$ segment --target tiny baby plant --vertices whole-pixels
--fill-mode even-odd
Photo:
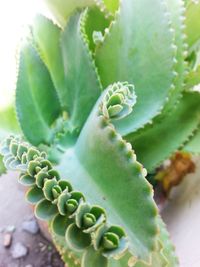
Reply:
[[[52,238],[64,262],[70,267],[149,267],[177,267],[178,263],[174,250],[153,198],[153,188],[147,179],[167,159],[177,151],[181,151],[198,154],[200,150],[200,95],[195,86],[200,83],[200,22],[200,1],[187,0],[70,0],[45,0],[52,13],[53,21],[41,15],[37,16],[30,28],[29,36],[23,41],[19,54],[18,77],[16,87],[16,113],[23,133],[22,137],[10,136],[2,142],[1,151],[6,168],[20,171],[19,182],[28,187],[25,198],[35,206],[35,214],[39,219],[47,221]]]

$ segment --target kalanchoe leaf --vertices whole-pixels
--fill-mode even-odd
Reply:
[[[69,247],[73,249],[78,251],[82,251],[83,250],[91,245],[91,238],[90,234],[85,233],[78,227],[73,222],[67,229],[65,237],[68,245],[69,245]]]
[[[61,236],[65,236],[65,233],[67,229],[67,227],[73,223],[73,220],[68,218],[68,216],[63,216],[59,214],[57,214],[53,219],[51,225],[51,227],[54,233]]]
[[[65,215],[69,215],[67,216],[73,217],[73,216],[79,205],[85,199],[82,193],[74,191],[72,192],[65,191],[59,196],[57,206],[58,204],[58,209],[60,213],[60,214]]]
[[[34,177],[27,174],[23,174],[23,172],[21,176],[20,174],[19,181],[19,182],[25,186],[31,186],[35,184],[35,178]]]
[[[44,159],[42,160],[41,161],[41,168],[43,168],[47,167],[48,170],[51,170],[52,169],[52,165],[49,160]]]
[[[15,161],[15,157],[12,155],[8,154],[8,155],[4,157],[3,162],[6,168],[9,169],[10,169],[10,164],[14,159]]]
[[[117,226],[109,226],[104,224],[96,230],[97,231],[92,234],[93,244],[94,242],[94,248],[97,250],[101,249],[104,256],[109,258],[113,257],[117,259],[123,256],[126,251],[128,247],[128,242],[124,231],[121,227]]]
[[[34,204],[35,204],[42,200],[43,198],[44,200],[44,195],[42,189],[41,189],[36,186],[31,187],[27,192],[26,195],[26,199],[29,203]]]
[[[57,206],[54,204],[53,204],[49,201],[45,199],[43,200],[42,200],[38,203],[37,204],[35,208],[35,213],[36,217],[42,220],[43,220],[47,221],[52,219],[58,212]]]
[[[76,212],[75,222],[78,227],[82,229],[85,233],[89,233],[94,231],[97,227],[105,221],[105,211],[101,208],[97,206],[95,206],[91,207],[89,204],[85,203],[81,203],[78,208]]]
[[[56,169],[51,169],[48,171],[48,175],[52,178],[56,178],[57,181],[60,180],[60,176],[58,172],[59,171],[54,170]]]
[[[119,236],[117,234],[110,232],[108,232],[104,234],[102,242],[102,246],[106,249],[104,250],[112,250],[118,247],[119,245]]]
[[[29,148],[27,155],[27,160],[30,161],[36,159],[34,158],[40,156],[40,154],[38,150],[34,148],[30,147],[32,148]]]
[[[28,151],[28,149],[26,145],[22,144],[21,143],[18,147],[17,153],[17,157],[21,160],[22,159],[22,155]]]
[[[92,246],[90,246],[85,252],[82,259],[82,267],[107,267],[108,265],[108,259],[101,254],[101,252],[97,251],[96,252]]]
[[[131,84],[126,83],[128,82],[118,82],[108,86],[107,90],[103,98],[102,104],[101,108],[105,116],[111,119],[120,119],[128,115],[132,110],[132,108],[136,102],[136,96],[134,92],[134,86]]]
[[[57,199],[60,194],[61,194],[62,190],[58,185],[57,180],[55,179],[51,179],[53,180],[46,180],[44,184],[43,191],[46,198],[48,200],[53,202],[56,198]]]
[[[27,158],[27,154],[25,153],[23,153],[21,159],[22,164],[26,164],[28,162]]]
[[[39,188],[43,188],[45,180],[49,179],[49,177],[48,172],[43,169],[35,175],[36,183],[36,184]]]
[[[18,166],[22,164],[20,164],[21,162],[17,159],[16,158],[10,162],[9,165],[9,169],[14,170],[17,168],[18,168]]]
[[[9,148],[5,143],[4,141],[2,144],[1,142],[0,153],[2,156],[5,156],[10,153]]]
[[[10,152],[15,156],[17,156],[18,144],[15,140],[12,140],[9,147]]]
[[[72,188],[70,184],[66,181],[62,180],[63,181],[58,181],[54,178],[55,179],[47,180],[45,181],[43,189],[44,194],[47,200],[54,202],[52,203],[57,203],[57,200],[59,196],[60,196],[62,192],[66,190],[67,192],[71,190]]]
[[[68,181],[64,180],[60,180],[62,181],[58,181],[58,184],[62,190],[63,191],[68,190],[66,191],[71,192],[73,189],[71,185]]]
[[[34,176],[36,173],[36,167],[39,167],[40,166],[40,162],[35,160],[31,160],[28,164],[28,171],[29,175]]]

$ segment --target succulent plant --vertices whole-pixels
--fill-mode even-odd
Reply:
[[[200,13],[200,2],[177,0],[124,0],[120,1],[116,0],[66,0],[45,0],[53,13],[54,22],[39,14],[30,28],[29,36],[23,41],[19,57],[18,77],[16,88],[16,112],[24,137],[9,136],[2,144],[1,150],[6,168],[20,171],[19,182],[29,187],[26,196],[27,200],[35,206],[35,213],[38,218],[48,221],[53,240],[63,259],[71,267],[79,266],[84,267],[123,267],[128,266],[145,267],[178,266],[178,262],[172,245],[153,198],[153,188],[146,178],[147,173],[151,173],[177,150],[181,150],[192,153],[199,153],[200,95],[198,91],[193,89],[200,81],[199,49],[200,27],[198,20]]]

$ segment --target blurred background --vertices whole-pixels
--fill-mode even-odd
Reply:
[[[0,71],[1,75],[0,82],[0,108],[1,110],[8,106],[13,100],[16,76],[16,50],[19,44],[20,38],[25,34],[27,30],[28,24],[30,24],[34,16],[38,13],[42,13],[48,16],[48,12],[45,6],[43,1],[39,0],[30,1],[28,0],[20,0],[16,1],[4,1],[1,3],[0,14],[0,32],[1,36],[0,47]]]

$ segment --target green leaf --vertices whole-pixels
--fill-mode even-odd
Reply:
[[[66,87],[64,69],[62,56],[60,44],[60,39],[61,29],[50,20],[45,17],[41,15],[37,15],[35,19],[31,29],[32,29],[32,33],[33,43],[40,56],[44,62],[48,69],[55,87],[59,100],[63,108],[67,110],[69,106],[69,101],[68,92]]]
[[[174,53],[173,42],[173,36],[171,32],[165,8],[161,0],[155,0],[153,4],[148,0],[125,0],[121,2],[120,12],[116,17],[116,21],[111,26],[109,31],[106,35],[103,43],[96,52],[96,62],[102,83],[104,87],[116,81],[127,81],[135,85],[137,98],[137,103],[132,114],[115,124],[122,135],[125,135],[141,127],[152,119],[158,113],[165,103],[170,90],[173,78],[173,72],[172,72]]]
[[[94,250],[93,247],[89,247],[84,254],[82,260],[82,267],[107,267],[108,265],[108,259],[103,256],[102,256],[101,252],[97,251]]]
[[[41,189],[36,186],[31,187],[27,192],[26,195],[26,199],[29,203],[34,204],[35,204],[42,200],[43,198],[44,200],[44,195],[42,189]]]
[[[85,31],[87,35],[89,43],[89,47],[92,52],[94,52],[96,47],[96,46],[100,45],[101,42],[104,34],[105,34],[105,29],[109,27],[111,20],[112,19],[107,18],[105,15],[99,8],[95,7],[92,7],[88,9],[88,15],[86,19],[85,27]],[[98,41],[96,37],[96,36],[98,36]]]
[[[35,216],[39,219],[47,221],[51,220],[58,212],[57,207],[55,204],[53,204],[49,201],[45,199],[42,200],[38,203],[37,204],[35,208]]]
[[[194,134],[188,141],[182,149],[183,151],[188,152],[195,155],[199,155],[200,153],[200,128],[200,124],[198,128],[194,133]]]
[[[175,254],[174,246],[173,246],[168,233],[165,225],[160,216],[158,216],[157,220],[159,227],[159,233],[158,237],[156,250],[152,253],[152,258],[151,263],[150,265],[146,264],[143,262],[139,261],[134,265],[132,266],[137,267],[177,267],[179,266],[177,258]]]
[[[74,224],[71,224],[67,229],[65,237],[68,245],[69,245],[70,248],[76,251],[81,251],[90,246],[91,243],[91,239],[90,234],[87,234],[85,233],[79,228]]]
[[[200,94],[197,92],[188,92],[183,94],[183,96],[176,108],[172,113],[165,117],[164,117],[162,121],[153,124],[146,128],[145,130],[138,133],[134,133],[126,137],[127,140],[132,143],[138,159],[145,167],[149,172],[153,170],[158,166],[184,143],[192,134],[198,127],[200,120],[200,112],[199,108],[200,102]]]
[[[35,178],[34,177],[27,174],[24,174],[19,177],[19,182],[25,186],[31,186],[35,184]]]
[[[167,6],[170,16],[171,26],[174,31],[174,43],[176,47],[176,53],[174,61],[175,61],[174,66],[174,70],[176,74],[174,78],[173,83],[174,88],[171,90],[168,101],[167,101],[163,111],[162,110],[161,116],[164,116],[166,112],[171,112],[171,110],[175,107],[177,103],[180,99],[182,95],[182,91],[184,90],[184,86],[183,86],[186,68],[185,58],[187,54],[186,47],[187,49],[186,39],[185,41],[186,37],[184,31],[184,19],[185,11],[184,4],[183,0],[167,0]]]
[[[88,7],[89,6],[94,5],[94,1],[92,0],[51,0],[45,0],[46,3],[52,13],[59,24],[64,28],[71,14],[78,8]]]
[[[198,1],[190,1],[190,2],[187,7],[186,12],[186,29],[187,41],[189,45],[190,48],[198,42],[199,42],[200,38],[200,19],[199,21],[200,13],[200,2]]]
[[[66,86],[69,93],[69,101],[70,105],[69,110],[69,119],[68,126],[71,130],[75,129],[79,131],[81,127],[82,127],[88,116],[101,91],[101,89],[94,63],[90,52],[88,46],[88,42],[85,35],[84,29],[84,25],[87,14],[87,12],[81,13],[83,14],[77,13],[71,17],[62,35],[61,42],[66,78]]]
[[[1,140],[7,136],[10,132],[15,133],[19,133],[20,131],[19,126],[17,121],[15,112],[14,108],[14,104],[3,109],[0,109],[0,140]]]
[[[5,173],[6,173],[6,169],[3,162],[3,156],[0,155],[0,176]]]
[[[186,76],[185,83],[185,88],[186,90],[191,89],[195,86],[199,84],[200,84],[200,65],[194,70],[193,70],[187,74],[189,75]]]
[[[66,233],[67,228],[73,221],[66,216],[63,216],[59,214],[57,214],[52,221],[51,225],[52,231],[56,234],[61,236],[65,236],[65,231]]]
[[[109,10],[113,15],[115,12],[119,7],[119,0],[103,0],[103,2],[107,10]]]
[[[175,249],[174,246],[171,241],[170,238],[169,234],[166,228],[166,226],[160,217],[158,217],[158,221],[160,232],[160,240],[162,244],[163,248],[162,252],[166,259],[167,259],[168,263],[168,265],[166,266],[173,267],[178,267],[179,265],[177,257],[175,253]]]
[[[92,113],[88,119],[80,135],[77,143],[75,149],[71,149],[66,152],[61,163],[58,167],[63,177],[69,177],[69,179],[77,190],[81,190],[87,197],[87,199],[90,203],[104,207],[107,212],[108,221],[112,222],[123,227],[129,239],[130,243],[129,249],[133,255],[148,261],[150,253],[154,248],[155,243],[156,227],[155,217],[157,212],[152,195],[152,188],[144,178],[145,172],[141,165],[135,159],[134,153],[131,149],[130,144],[128,144],[116,133],[111,125],[109,125],[106,119],[99,115],[99,106],[101,106],[101,98],[98,102]]]
[[[51,125],[57,117],[59,115],[60,109],[55,91],[50,77],[48,72],[46,68],[35,51],[30,45],[26,43],[21,50],[20,57],[19,71],[16,92],[16,107],[18,119],[24,134],[26,137],[32,144],[37,145],[41,143],[50,143],[52,139],[53,135],[53,130],[51,129]]]

